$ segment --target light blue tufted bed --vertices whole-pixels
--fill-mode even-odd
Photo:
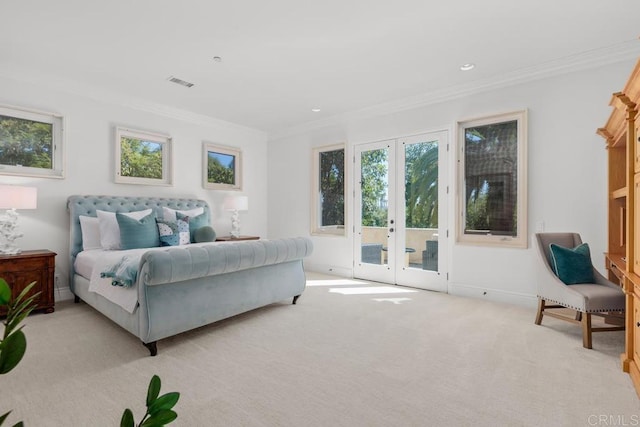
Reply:
[[[210,323],[293,297],[294,304],[305,288],[305,277],[302,260],[313,251],[311,240],[306,237],[266,240],[175,246],[160,250],[148,251],[141,256],[136,282],[138,306],[131,314],[100,295],[89,291],[89,280],[75,271],[76,256],[82,251],[82,238],[79,215],[96,217],[96,210],[115,212],[128,212],[151,208],[160,216],[163,206],[181,210],[203,207],[205,215],[210,219],[210,210],[206,201],[194,199],[98,196],[87,195],[68,197],[68,209],[70,217],[70,287],[77,301],[82,300],[140,339],[154,357],[157,352],[157,341]]]

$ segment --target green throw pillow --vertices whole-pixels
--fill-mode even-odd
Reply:
[[[216,232],[212,227],[208,226],[203,226],[194,231],[194,243],[211,242],[215,241],[216,237]]]
[[[190,240],[192,243],[196,243],[195,234],[196,230],[202,227],[210,225],[209,224],[205,213],[202,214],[188,217],[189,221]],[[180,212],[176,212],[176,218],[179,219],[185,218],[187,216]]]
[[[160,246],[159,236],[156,223],[155,213],[152,213],[138,220],[116,212],[116,218],[120,231],[121,249],[130,249],[156,247]]]
[[[590,252],[588,244],[584,243],[574,248],[566,248],[552,243],[550,246],[552,265],[555,273],[561,281],[568,285],[594,282],[593,270],[590,256]]]

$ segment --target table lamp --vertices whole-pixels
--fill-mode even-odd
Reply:
[[[15,209],[35,209],[37,206],[37,187],[32,187],[5,185],[0,185],[0,209],[7,209],[5,216],[0,218],[0,236],[2,240],[0,243],[0,254],[13,255],[22,252],[15,244],[16,239],[24,235],[18,231],[18,213]]]
[[[233,238],[238,238],[240,235],[240,228],[239,211],[248,211],[248,196],[230,196],[224,199],[223,207],[226,211],[233,211],[231,220],[232,222],[232,228],[230,233]]]

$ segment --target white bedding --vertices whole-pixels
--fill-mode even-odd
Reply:
[[[113,278],[107,277],[101,277],[101,273],[105,272],[112,266],[120,261],[125,256],[139,259],[146,251],[165,250],[176,247],[156,247],[152,248],[147,248],[123,250],[108,250],[96,249],[79,252],[76,258],[74,266],[76,272],[89,280],[89,291],[94,292],[104,297],[110,301],[120,306],[128,312],[133,313],[138,304],[137,295],[137,286],[135,283],[130,287],[117,286],[112,285]],[[198,246],[217,244],[225,244],[225,242],[207,242],[191,244]]]

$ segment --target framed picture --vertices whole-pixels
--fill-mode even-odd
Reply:
[[[115,142],[115,183],[172,186],[172,154],[171,137],[166,135],[117,127]]]
[[[217,145],[205,142],[203,145],[203,186],[205,189],[228,190],[242,190],[242,155],[241,150],[236,148]]]

